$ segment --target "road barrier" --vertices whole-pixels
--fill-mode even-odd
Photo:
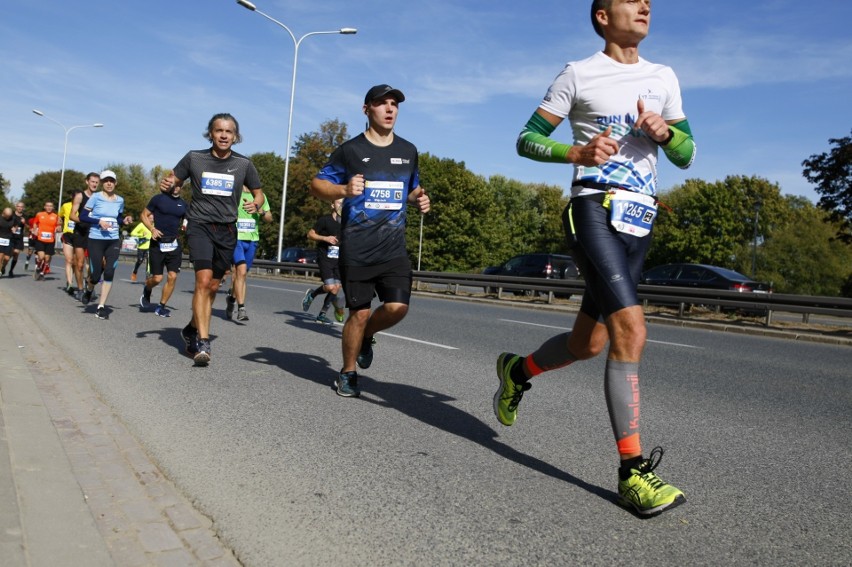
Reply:
[[[810,314],[840,317],[852,317],[852,298],[747,292],[667,286],[639,285],[638,290],[640,299],[647,304],[678,306],[680,318],[691,305],[715,306],[719,309],[729,309],[759,314],[764,317],[766,326],[771,325],[773,312],[785,312],[801,314],[806,323]],[[551,279],[424,271],[413,271],[415,289],[422,289],[422,284],[443,285],[448,293],[461,294],[464,288],[481,288],[486,295],[493,295],[499,299],[507,298],[506,294],[540,295],[550,304],[557,299],[583,295],[586,283],[581,279]],[[255,273],[298,276],[318,276],[318,266],[311,264],[255,260],[253,266]]]

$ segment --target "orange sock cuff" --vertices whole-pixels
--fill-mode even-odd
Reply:
[[[540,374],[545,371],[534,362],[532,353],[525,358],[523,363],[525,372],[529,377],[533,377]]]
[[[617,447],[619,455],[623,456],[628,455],[632,456],[641,454],[641,446],[639,433],[635,433],[617,440]]]

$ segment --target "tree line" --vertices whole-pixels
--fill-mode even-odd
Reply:
[[[852,137],[829,140],[834,149],[805,160],[803,173],[822,196],[819,207],[800,197],[782,195],[779,186],[759,177],[731,176],[714,182],[692,179],[659,194],[661,206],[646,267],[673,262],[693,262],[723,266],[774,284],[776,292],[852,297]],[[433,210],[422,219],[422,252],[420,246],[421,216],[411,209],[407,229],[408,248],[414,265],[430,271],[476,272],[520,254],[535,252],[567,253],[560,217],[567,201],[560,186],[524,183],[501,176],[485,177],[471,173],[462,162],[425,153],[420,156],[421,183],[430,195]],[[319,216],[328,213],[328,205],[310,196],[307,187],[335,147],[350,137],[347,126],[336,119],[321,124],[319,130],[299,135],[292,148],[285,212],[284,246],[312,246],[305,236]],[[258,258],[275,259],[280,220],[284,159],[271,151],[251,155],[276,220],[261,225]],[[146,170],[139,164],[106,164],[118,175],[117,193],[125,198],[127,211],[136,219],[150,198],[158,192],[158,182],[169,169],[159,166]],[[22,197],[29,215],[42,209],[44,201],[57,198],[60,171],[40,172],[24,184]],[[66,170],[63,201],[70,199],[72,188],[84,188],[84,172]],[[190,201],[189,188],[184,188],[183,197]],[[0,197],[6,201],[7,182]],[[0,187],[6,182],[0,174]]]

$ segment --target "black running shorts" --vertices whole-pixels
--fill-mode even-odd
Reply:
[[[189,250],[190,260],[193,264],[195,271],[204,270],[212,270],[214,279],[221,279],[230,268],[237,239],[235,223],[205,223],[189,220],[186,230],[187,240]]]
[[[346,298],[347,307],[354,310],[369,308],[373,296],[377,295],[380,301],[384,303],[398,303],[409,304],[412,285],[412,274],[410,261],[407,256],[401,256],[384,263],[367,266],[347,266],[341,263],[340,268],[342,283]]]

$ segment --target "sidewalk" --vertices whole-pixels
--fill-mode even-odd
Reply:
[[[57,352],[28,314],[0,289],[0,564],[5,567],[114,566],[240,566],[231,552],[221,543],[212,528],[212,522],[196,510],[159,471],[109,408],[101,401],[72,361],[45,356]]]

